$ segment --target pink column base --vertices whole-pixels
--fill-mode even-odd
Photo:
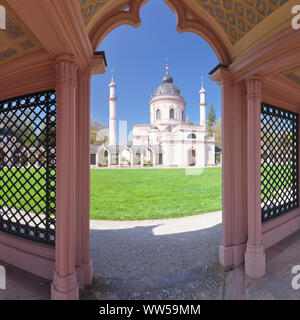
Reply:
[[[225,247],[221,245],[220,247],[219,245],[219,260],[220,264],[224,266],[224,267],[228,267],[233,265],[233,253],[232,246]]]
[[[82,267],[84,278],[84,284],[87,285],[91,285],[93,278],[93,267],[92,260],[89,260],[91,261],[87,264],[82,265]]]
[[[248,277],[253,278],[259,278],[264,276],[266,272],[266,260],[265,253],[263,245],[259,246],[249,246],[248,244],[247,249],[245,255],[245,272]]]
[[[91,285],[93,278],[93,271],[92,260],[89,260],[91,261],[87,264],[83,264],[81,265],[76,269],[77,271],[78,278],[80,289],[84,289],[86,285],[87,286]]]
[[[57,274],[57,272],[54,272],[53,283],[52,281],[51,288],[51,299],[54,300],[79,300],[79,287],[77,279],[77,274],[75,273],[72,275],[66,277],[62,277]]]
[[[233,265],[236,266],[240,265],[244,263],[244,259],[246,247],[246,243],[244,243],[240,245],[234,245],[225,247],[221,245],[219,248],[219,261],[224,267],[228,267]]]
[[[243,264],[245,261],[245,253],[247,245],[246,242],[245,243],[238,245],[234,245],[233,248],[233,253],[234,265],[237,266]]]

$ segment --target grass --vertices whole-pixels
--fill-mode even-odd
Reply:
[[[222,205],[221,184],[221,168],[206,168],[201,175],[186,175],[185,169],[119,169],[91,170],[91,218],[107,220],[136,220],[169,218],[186,216],[221,210]],[[43,213],[46,205],[45,200],[45,169],[25,168],[0,168],[0,206],[11,208],[22,209],[28,212]],[[291,172],[291,166],[287,164],[270,164],[262,166],[262,189],[266,188],[266,194],[261,195],[263,199],[271,199],[281,196],[275,192],[294,186],[295,180]]]
[[[134,220],[159,219],[186,216],[221,210],[222,205],[221,182],[221,168],[206,168],[201,175],[186,175],[185,169],[139,169],[135,170],[125,169],[120,169],[91,170],[91,219],[116,220]]]
[[[295,175],[297,169],[293,164],[285,163],[271,163],[269,164],[264,164],[261,169],[261,183],[263,192],[262,195],[262,200],[266,199],[269,200],[279,198],[283,195],[276,193],[280,190],[284,190],[288,188],[296,189],[297,179],[297,175]]]
[[[14,208],[27,211],[28,212],[33,212],[38,214],[44,212],[46,204],[45,201],[45,178],[46,170],[33,168],[28,169],[24,168],[1,168],[0,173],[0,205],[9,208]]]
[[[136,220],[170,218],[191,215],[220,210],[221,206],[221,168],[206,168],[201,175],[186,175],[184,169],[155,169],[121,170],[117,169],[109,170],[91,170],[91,218],[109,220]],[[0,173],[0,206],[19,209],[38,214],[45,212],[45,169],[25,168],[1,168]]]

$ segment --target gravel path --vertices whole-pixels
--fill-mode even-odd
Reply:
[[[94,272],[96,277],[110,278],[128,278],[153,277],[173,274],[171,273],[183,272],[204,266],[218,261],[217,249],[221,242],[221,226],[222,216],[221,212],[215,212],[204,214],[180,218],[162,220],[136,221],[91,221],[91,254],[93,262]]]

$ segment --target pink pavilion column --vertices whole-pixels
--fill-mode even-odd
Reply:
[[[248,123],[248,236],[247,249],[245,255],[245,271],[248,276],[252,278],[257,278],[261,277],[265,274],[266,262],[264,248],[262,244],[262,231],[261,208],[261,110],[262,88],[262,79],[258,76],[253,75],[246,80],[248,105],[247,107]]]
[[[55,258],[55,268],[51,290],[51,298],[57,300],[74,300],[79,298],[79,289],[75,264],[75,228],[76,212],[75,208],[76,192],[76,146],[75,142],[76,122],[76,97],[77,75],[77,67],[73,60],[71,55],[66,54],[58,56],[55,62],[57,84],[56,88],[57,94],[57,174],[56,219],[56,235]]]
[[[76,172],[77,176],[76,191],[76,223],[77,221],[76,232],[77,236],[76,241],[77,252],[76,259],[77,270],[80,288],[84,288],[85,285],[90,285],[93,277],[92,264],[90,257],[90,88],[91,70],[78,71],[77,109],[76,107]]]
[[[240,84],[234,82],[228,69],[220,69],[218,77],[222,92],[222,182],[223,186],[222,221],[222,244],[219,248],[219,259],[221,264],[226,267],[234,265],[241,265],[244,261],[244,255],[246,247],[247,231],[246,181],[245,168],[245,157],[243,148],[245,141],[244,142],[246,126],[246,109],[245,88]]]
[[[233,217],[234,221],[233,226],[233,264],[238,265],[243,264],[247,241],[247,164],[247,102],[246,89],[244,84],[234,82],[232,90],[233,100],[232,106],[233,112],[233,127],[234,129],[232,145],[233,143],[233,154],[234,156],[233,161],[234,169],[233,180],[234,178],[233,187]]]

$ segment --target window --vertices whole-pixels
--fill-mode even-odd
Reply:
[[[175,113],[173,108],[171,109],[170,110],[170,119],[174,119],[175,117]]]
[[[156,111],[156,119],[159,120],[161,119],[161,113],[159,109]]]
[[[182,121],[185,121],[185,114],[183,110],[182,115]]]
[[[96,165],[96,154],[91,154],[91,165]]]
[[[196,139],[196,135],[194,134],[189,134],[187,138],[190,139]]]

